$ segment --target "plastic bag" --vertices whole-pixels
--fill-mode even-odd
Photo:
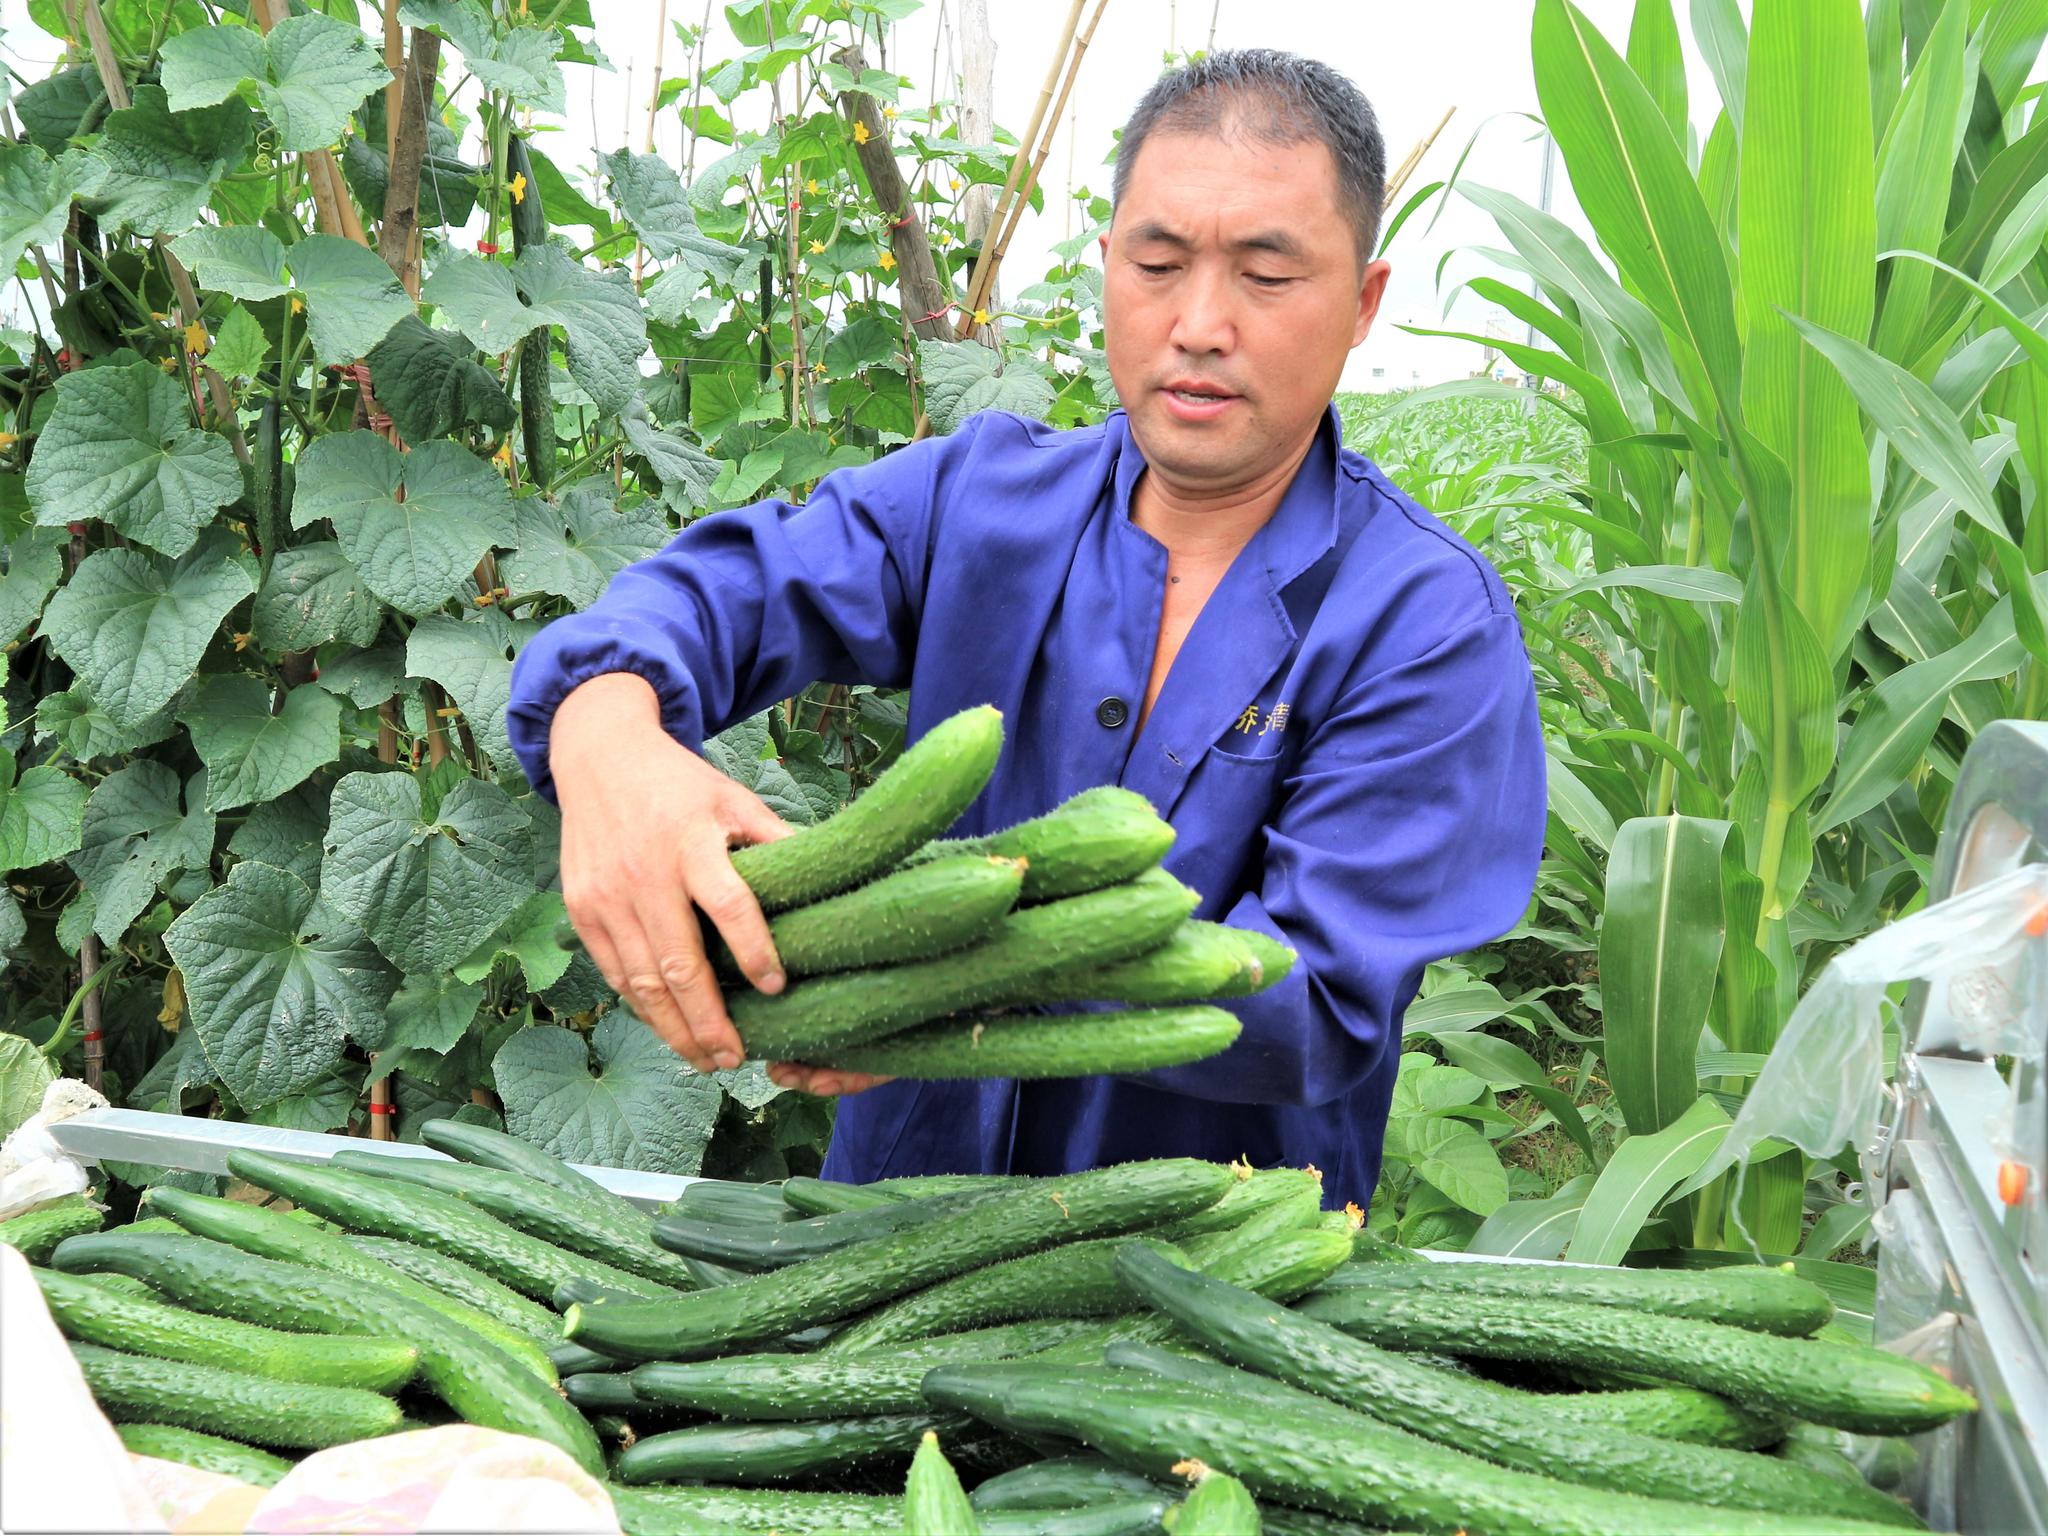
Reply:
[[[1921,1043],[1937,1031],[1947,1042],[1980,1054],[2039,1055],[2042,1042],[2025,1030],[2023,1000],[2039,982],[2039,936],[2048,914],[2048,865],[2031,864],[1883,927],[1839,954],[1797,1004],[1722,1144],[1690,1183],[1696,1188],[1743,1161],[1767,1138],[1794,1144],[1814,1157],[1829,1157],[1846,1145],[1862,1149],[1877,1131],[1883,1089],[1883,1034],[1888,986],[1899,981],[1924,982],[1929,990]]]
[[[54,1198],[83,1192],[91,1183],[85,1166],[62,1151],[48,1133],[49,1126],[88,1110],[108,1107],[108,1101],[100,1093],[78,1080],[60,1078],[46,1086],[39,1111],[15,1130],[0,1147],[0,1221]]]

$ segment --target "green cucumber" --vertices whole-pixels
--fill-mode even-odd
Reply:
[[[636,1487],[613,1484],[606,1487],[627,1536],[902,1536],[902,1500],[896,1497],[705,1486]]]
[[[1289,974],[1298,957],[1296,951],[1277,938],[1257,928],[1232,929],[1251,954],[1254,964],[1253,991],[1264,990],[1277,984]]]
[[[715,1479],[724,1484],[751,1485],[780,1482],[878,1459],[908,1459],[924,1434],[938,1424],[957,1432],[967,1421],[927,1411],[906,1414],[866,1416],[852,1419],[708,1424],[667,1431],[642,1438],[620,1452],[613,1467],[614,1477],[627,1484]]]
[[[1718,1394],[1687,1387],[1643,1388],[1609,1392],[1522,1393],[1480,1379],[1482,1386],[1540,1403],[1548,1414],[1562,1422],[1627,1430],[1641,1434],[1741,1450],[1757,1450],[1780,1440],[1787,1422],[1786,1415],[1745,1408]]]
[[[1121,885],[1019,911],[1003,919],[993,937],[957,954],[876,970],[814,978],[773,996],[752,990],[729,999],[729,1016],[752,1056],[765,1059],[802,1060],[843,1053],[849,1047],[952,1013],[982,1007],[1023,1005],[1035,1001],[1035,988],[1068,970],[1124,958],[1164,942],[1193,909],[1198,897],[1180,882],[1155,869]]]
[[[877,1208],[898,1203],[904,1198],[864,1186],[801,1176],[786,1179],[781,1187],[782,1200],[798,1218]]]
[[[1017,903],[1025,871],[1021,860],[966,856],[900,870],[842,894],[779,914],[769,922],[770,935],[785,974],[794,978],[925,959],[959,950],[989,936]],[[727,985],[736,984],[742,974],[724,943],[713,944],[713,962]]]
[[[1214,1056],[1235,1042],[1242,1026],[1227,1010],[1203,1005],[1065,1014],[968,1014],[808,1058],[818,1066],[887,1076],[928,1080],[983,1078],[1037,1079],[1135,1073],[1185,1064]]]
[[[520,342],[519,385],[522,444],[529,478],[543,494],[550,489],[553,477],[556,442],[549,362],[552,339],[552,327],[541,326]],[[520,188],[508,211],[515,254],[546,245],[547,227],[540,189],[524,136],[513,134],[507,136],[507,183]]]
[[[1309,1298],[1300,1311],[1388,1349],[1431,1349],[1486,1358],[1550,1361],[1635,1371],[1721,1393],[1743,1404],[1863,1433],[1907,1434],[1935,1427],[1977,1407],[1972,1396],[1917,1361],[1873,1347],[1760,1334],[1719,1324],[1658,1316],[1588,1303],[1395,1291],[1375,1286]]]
[[[1136,1007],[1171,1005],[1257,991],[1262,983],[1250,951],[1233,928],[1218,923],[1191,920],[1179,927],[1165,944],[1136,957],[1062,977],[1059,987],[1039,1001],[1047,1005],[1089,1001],[1110,1002]]]
[[[610,1221],[628,1227],[633,1219],[650,1220],[647,1212],[541,1147],[490,1127],[444,1117],[425,1122],[420,1133],[425,1145],[465,1162],[518,1174],[555,1187],[604,1209]]]
[[[1035,1183],[958,1213],[766,1275],[657,1303],[615,1303],[589,1308],[571,1307],[565,1319],[566,1336],[625,1359],[696,1358],[807,1326],[839,1320],[956,1274],[1059,1242],[1126,1231],[1183,1216],[1217,1201],[1232,1181],[1227,1168],[1190,1159],[1171,1159],[1109,1168]]]
[[[125,1230],[72,1237],[53,1254],[53,1266],[71,1272],[110,1270],[139,1277],[187,1306],[240,1320],[297,1331],[358,1335],[368,1332],[401,1339],[419,1349],[421,1378],[447,1405],[471,1423],[544,1438],[564,1450],[595,1476],[602,1468],[601,1451],[585,1420],[521,1359],[454,1318],[397,1290],[336,1273],[266,1259],[193,1235],[136,1234]]]
[[[951,825],[984,788],[996,765],[1003,739],[1002,714],[990,705],[962,711],[938,723],[898,758],[865,792],[830,818],[774,841],[740,848],[732,855],[733,866],[753,891],[764,913],[770,915],[836,894],[888,869]]]
[[[1783,1268],[1732,1266],[1703,1271],[1626,1269],[1588,1266],[1541,1266],[1465,1260],[1417,1265],[1404,1262],[1352,1264],[1332,1278],[1325,1290],[1367,1286],[1455,1295],[1567,1300],[1631,1308],[1646,1313],[1714,1322],[1791,1337],[1808,1337],[1832,1320],[1835,1309],[1825,1292]]]
[[[55,1320],[67,1337],[111,1349],[233,1370],[282,1382],[351,1387],[379,1393],[392,1393],[413,1377],[420,1359],[416,1347],[395,1339],[366,1336],[346,1338],[292,1333],[189,1311],[152,1296],[135,1296],[85,1277],[49,1270],[37,1270],[34,1275]]]
[[[811,1355],[759,1354],[689,1362],[656,1362],[638,1366],[632,1373],[635,1390],[647,1401],[739,1419],[794,1420],[912,1412],[924,1407],[919,1387],[925,1373],[936,1363],[953,1360],[996,1359],[1046,1350],[1077,1336],[1087,1325],[1074,1320],[1056,1319],[945,1335],[904,1348],[876,1351],[848,1359],[826,1352]]]
[[[979,1516],[981,1536],[1156,1536],[1165,1530],[1170,1511],[1166,1498],[1155,1496],[1106,1500],[1075,1508],[1031,1511],[994,1511]]]
[[[1316,1512],[1268,1503],[1261,1511],[1263,1536],[1388,1536],[1379,1527],[1363,1525]]]
[[[0,1242],[17,1249],[33,1264],[43,1263],[58,1244],[68,1237],[98,1230],[103,1222],[103,1212],[81,1193],[53,1199],[0,1222]]]
[[[341,1275],[359,1282],[382,1287],[445,1315],[451,1322],[484,1336],[552,1387],[558,1377],[536,1339],[509,1322],[438,1289],[436,1284],[358,1250],[352,1238],[325,1230],[278,1211],[243,1202],[157,1186],[148,1191],[150,1204],[167,1212],[179,1230],[225,1244],[257,1256]],[[137,1222],[120,1230],[138,1235],[143,1225]],[[560,1338],[559,1324],[554,1325],[553,1337]]]
[[[360,1253],[481,1312],[540,1344],[544,1352],[561,1339],[558,1314],[509,1288],[474,1267],[440,1252],[400,1240],[359,1234],[346,1234],[342,1239]]]
[[[1155,1234],[1173,1243],[1237,1228],[1273,1207],[1291,1202],[1291,1208],[1300,1213],[1300,1219],[1286,1223],[1289,1228],[1308,1225],[1320,1210],[1321,1177],[1304,1169],[1285,1168],[1254,1170],[1243,1164],[1231,1165],[1238,1178],[1226,1196],[1215,1205]]]
[[[734,1224],[681,1218],[673,1212],[658,1219],[653,1229],[656,1242],[675,1253],[755,1273],[777,1269],[936,1220],[997,1197],[1000,1191],[977,1191],[913,1202],[891,1202],[885,1206],[779,1223]]]
[[[334,1156],[332,1165],[418,1185],[453,1195],[514,1228],[573,1253],[610,1264],[624,1272],[680,1290],[695,1289],[702,1283],[695,1267],[654,1244],[651,1219],[638,1214],[631,1224],[612,1225],[602,1210],[556,1188],[513,1173],[457,1162],[344,1150]]]
[[[675,1294],[667,1288],[520,1232],[453,1195],[384,1177],[331,1166],[317,1166],[253,1151],[232,1151],[227,1158],[232,1174],[353,1230],[411,1241],[461,1259],[522,1293],[540,1300],[550,1299],[555,1285],[573,1274],[621,1289],[650,1295]]]
[[[123,1445],[132,1454],[146,1456],[228,1476],[258,1487],[272,1487],[292,1469],[291,1461],[257,1447],[207,1433],[164,1423],[118,1423],[115,1427]]]
[[[1116,1263],[1116,1252],[1129,1242],[1149,1246],[1166,1261],[1186,1265],[1186,1256],[1171,1246],[1141,1235],[1108,1237],[1069,1243],[970,1271],[899,1299],[838,1334],[826,1349],[827,1354],[851,1354],[891,1347],[926,1337],[1042,1317],[1083,1318],[1116,1315],[1134,1310],[1134,1297],[1122,1279]]]
[[[1197,1465],[1194,1486],[1181,1506],[1173,1531],[1173,1536],[1261,1536],[1262,1526],[1260,1512],[1244,1485],[1230,1475]]]
[[[1126,881],[1158,865],[1173,844],[1175,833],[1143,796],[1121,787],[1104,785],[1083,790],[1044,815],[978,838],[931,841],[904,862],[911,864],[962,853],[1025,859],[1023,901],[1036,902],[1081,894]]]
[[[908,1473],[904,1499],[904,1536],[979,1536],[979,1523],[957,1473],[942,1451],[937,1433],[927,1430],[922,1436]]]
[[[730,1225],[774,1223],[799,1219],[799,1213],[785,1204],[779,1183],[753,1184],[700,1177],[687,1184],[677,1198],[657,1214],[656,1221],[665,1216],[718,1222]]]
[[[302,1449],[316,1449],[384,1435],[398,1429],[403,1415],[393,1399],[358,1388],[287,1383],[230,1370],[119,1352],[93,1345],[74,1343],[71,1349],[96,1400],[110,1415],[137,1418],[268,1445]]]
[[[565,1312],[572,1305],[589,1305],[625,1301],[647,1300],[641,1293],[622,1291],[585,1278],[572,1276],[557,1284],[550,1301],[558,1312]],[[555,1331],[559,1339],[559,1322]]]
[[[1667,1536],[1862,1536],[1894,1528],[1835,1518],[1781,1517],[1757,1511],[1713,1508],[1592,1489],[1499,1467],[1299,1392],[1240,1373],[1246,1388],[1233,1396],[1127,1371],[1000,1362],[936,1367],[926,1381],[926,1395],[936,1406],[967,1412],[1011,1433],[1054,1435],[1079,1440],[1132,1470],[1158,1469],[1191,1457],[1240,1479],[1257,1498],[1429,1533],[1485,1532],[1495,1536],[1611,1536],[1618,1532],[1655,1531]]]
[[[1219,1357],[1415,1433],[1509,1467],[1618,1492],[1733,1507],[1818,1515],[1849,1515],[1879,1523],[1913,1524],[1903,1506],[1873,1491],[1864,1500],[1804,1471],[1740,1452],[1548,1420],[1539,1400],[1510,1402],[1469,1381],[1381,1350],[1249,1293],[1159,1262],[1151,1255],[1131,1252],[1118,1261],[1131,1288]],[[1167,1370],[1192,1383],[1243,1386],[1242,1373],[1162,1355]],[[1112,1348],[1111,1363],[1124,1363]]]
[[[610,1358],[565,1340],[560,1340],[546,1349],[549,1359],[563,1379],[572,1374],[611,1371],[619,1364]]]
[[[1196,1268],[1207,1270],[1230,1255],[1251,1253],[1291,1232],[1318,1230],[1321,1217],[1320,1184],[1312,1180],[1307,1184],[1292,1181],[1279,1193],[1247,1214],[1235,1225],[1176,1239]]]
[[[1035,1182],[1034,1176],[1022,1175],[965,1173],[901,1176],[877,1180],[864,1188],[896,1198],[920,1199],[972,1190],[996,1188],[1015,1189]]]
[[[649,1401],[635,1390],[626,1372],[597,1370],[566,1375],[561,1383],[565,1397],[587,1416],[617,1415],[641,1425],[651,1422],[672,1422],[682,1415],[667,1406]]]
[[[1162,1484],[1123,1469],[1092,1452],[1040,1460],[981,1482],[970,1495],[970,1503],[981,1513],[1014,1510],[1061,1510],[1112,1499],[1157,1498],[1167,1491]]]

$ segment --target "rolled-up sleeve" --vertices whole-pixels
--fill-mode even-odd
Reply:
[[[1234,926],[1262,930],[1294,948],[1299,958],[1282,984],[1229,1004],[1244,1026],[1238,1042],[1216,1058],[1135,1079],[1196,1097],[1235,1103],[1323,1104],[1361,1085],[1399,1044],[1400,1022],[1428,964],[1497,938],[1521,919],[1532,891],[1546,827],[1544,753],[1531,673],[1514,613],[1502,606],[1482,614],[1426,651],[1358,679],[1306,745],[1266,835],[1259,879],[1223,917]]]
[[[621,672],[642,676],[657,693],[664,729],[693,750],[710,734],[818,681],[907,684],[942,480],[966,450],[977,424],[969,422],[954,436],[915,443],[866,465],[826,475],[803,506],[775,498],[700,518],[656,554],[621,569],[590,609],[554,620],[526,645],[514,663],[506,730],[527,780],[550,802],[556,797],[549,761],[549,731],[558,706],[578,685],[602,674]]]

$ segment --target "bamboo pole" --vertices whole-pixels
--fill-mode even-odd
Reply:
[[[1382,212],[1394,206],[1404,186],[1457,109],[1453,106],[1446,110],[1434,129],[1414,146],[1393,175],[1388,179],[1382,197]]]

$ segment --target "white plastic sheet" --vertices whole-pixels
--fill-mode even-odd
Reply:
[[[77,1080],[60,1078],[47,1085],[38,1113],[18,1127],[0,1147],[0,1221],[54,1198],[83,1192],[90,1182],[85,1165],[63,1153],[48,1133],[48,1126],[88,1110],[107,1107],[108,1101],[95,1090]]]

